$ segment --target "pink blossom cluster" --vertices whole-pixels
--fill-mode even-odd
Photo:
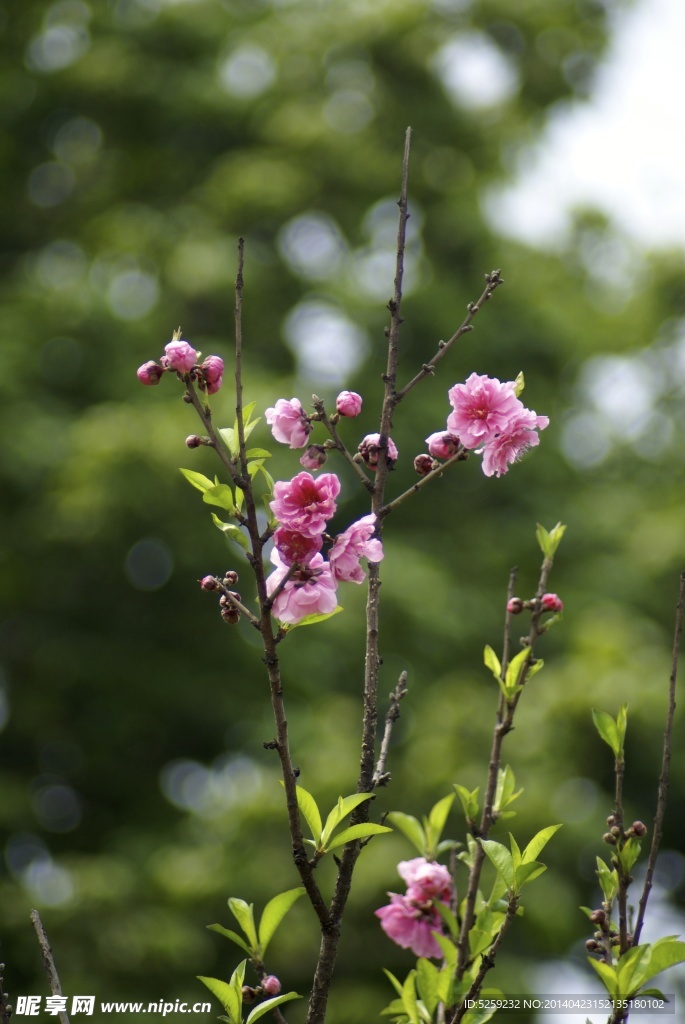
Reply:
[[[165,372],[172,371],[197,383],[208,394],[214,394],[221,388],[223,381],[224,363],[220,356],[209,355],[202,363],[197,362],[200,357],[197,351],[186,341],[176,338],[165,346],[165,355],[157,362],[151,360],[138,367],[137,376],[141,383],[147,386],[157,385]]]
[[[496,378],[472,373],[464,384],[456,384],[447,392],[453,410],[447,418],[446,430],[432,434],[426,439],[431,456],[438,459],[448,458],[457,453],[459,446],[468,450],[474,449],[483,454],[482,468],[486,476],[501,476],[507,472],[510,465],[519,459],[526,450],[539,444],[538,431],[548,426],[549,419],[525,408],[517,395],[515,381],[501,382]]]
[[[342,581],[361,583],[366,576],[360,564],[361,557],[377,563],[383,559],[382,541],[373,537],[376,526],[376,515],[368,515],[354,523],[334,539],[326,560],[321,553],[325,540],[329,539],[325,531],[337,508],[336,499],[340,491],[340,480],[335,474],[325,473],[317,478],[306,472],[301,472],[290,481],[279,481],[274,484],[274,497],[270,507],[279,524],[274,534],[274,547],[271,557],[275,569],[267,580],[267,592],[270,597],[276,593],[272,608],[274,616],[282,623],[293,624],[310,615],[332,613],[337,606],[337,585]]]
[[[408,886],[405,894],[388,893],[391,903],[375,911],[375,915],[380,919],[382,928],[391,940],[403,948],[411,949],[416,956],[431,958],[442,957],[442,951],[433,932],[443,933],[442,922],[435,903],[449,904],[453,889],[451,877],[447,867],[421,857],[398,863],[397,871]]]

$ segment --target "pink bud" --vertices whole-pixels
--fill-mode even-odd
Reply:
[[[348,391],[343,391],[338,396],[336,402],[336,407],[337,411],[341,416],[350,417],[356,417],[361,412],[362,406],[362,399],[360,395],[354,392]]]
[[[188,448],[193,449],[199,447],[202,443],[201,438],[197,435],[190,435],[185,439],[185,443]]]
[[[190,345],[187,341],[179,340],[173,340],[165,346],[166,358],[166,362],[170,368],[180,373],[186,373],[190,371],[196,363],[197,357],[197,353]]]
[[[275,975],[267,975],[262,979],[261,986],[265,993],[270,996],[275,996],[279,994],[282,988],[280,980]]]
[[[314,445],[309,445],[302,457],[299,460],[301,465],[306,469],[316,470],[322,467],[325,463],[327,459],[327,453],[325,449],[322,445]]]
[[[508,601],[507,606],[507,611],[508,613],[516,615],[521,613],[523,609],[524,605],[522,599],[517,597],[513,597]]]
[[[563,602],[555,593],[547,593],[542,596],[541,602],[543,610],[551,612],[560,613],[563,609]]]
[[[205,381],[209,384],[214,383],[222,377],[224,370],[224,363],[221,357],[214,355],[210,355],[205,359],[201,365],[201,369],[203,373]]]
[[[211,383],[207,384],[206,390],[207,394],[214,394],[219,391],[223,383],[223,377],[221,376]]]
[[[210,591],[217,590],[218,586],[215,577],[208,575],[203,577],[200,583],[203,590]]]
[[[457,453],[459,444],[459,439],[448,431],[440,431],[430,435],[426,440],[430,454],[435,458],[446,459]]]
[[[139,367],[137,371],[137,376],[141,383],[147,386],[156,385],[158,384],[165,369],[154,361],[149,361]]]
[[[358,451],[364,461],[369,467],[374,469],[377,468],[380,449],[380,433],[373,433],[365,436],[358,447]],[[392,439],[388,436],[387,441],[387,462],[391,469],[398,457],[398,451]]]
[[[414,460],[414,468],[417,474],[421,476],[425,476],[433,470],[437,464],[430,455],[424,453],[417,456]]]

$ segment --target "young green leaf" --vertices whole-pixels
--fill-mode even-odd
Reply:
[[[641,843],[635,838],[631,837],[625,843],[621,849],[617,850],[616,854],[619,860],[624,873],[629,873],[636,862],[639,856],[641,849]]]
[[[593,968],[598,974],[609,994],[612,999],[617,999],[619,989],[616,971],[614,968],[607,964],[591,958],[588,958]]]
[[[439,977],[439,971],[438,967],[425,958],[419,958],[417,962],[417,987],[419,997],[425,1006],[429,1014],[431,1021],[439,1001],[438,993]]]
[[[616,870],[609,868],[601,858],[597,857],[597,876],[606,902],[612,902],[618,891],[618,876]]]
[[[458,784],[454,784],[455,790],[460,802],[468,825],[472,825],[477,821],[479,814],[478,796],[480,787],[476,787],[473,791],[469,791],[464,787]]]
[[[510,660],[506,670],[505,681],[506,690],[513,696],[517,692],[519,687],[525,683],[529,671],[527,663],[531,656],[530,648],[524,648]]]
[[[523,391],[525,387],[525,380],[523,371],[520,371],[517,375],[514,381],[514,392],[517,397],[519,397]]]
[[[620,750],[623,751],[627,725],[627,712],[628,708],[627,704],[623,704],[619,710],[616,721],[616,727]]]
[[[322,824],[320,812],[313,796],[308,791],[297,785],[296,792],[298,806],[301,812],[308,824],[315,842],[319,844],[322,831]]]
[[[263,459],[271,457],[271,453],[267,450],[260,448],[254,448],[246,451],[246,456],[249,458],[258,458]]]
[[[203,493],[213,488],[214,486],[213,482],[207,477],[200,473],[193,471],[181,468],[180,471],[182,475],[186,478],[191,485]]]
[[[481,844],[486,854],[494,866],[498,874],[501,876],[509,891],[513,891],[515,882],[514,873],[514,867],[512,855],[502,844],[492,840],[481,840]]]
[[[259,925],[259,945],[262,958],[273,935],[294,903],[305,893],[304,887],[298,887],[279,894],[271,899],[264,908]]]
[[[424,856],[426,848],[426,837],[423,828],[417,819],[409,815],[402,812],[390,812],[387,816],[387,820],[411,842],[420,855]]]
[[[524,863],[529,863],[535,860],[539,854],[553,836],[563,826],[560,824],[546,827],[539,831],[530,841],[523,852],[522,859]]]
[[[455,915],[451,908],[446,904],[435,900],[434,907],[438,912],[443,922],[446,926],[452,938],[457,940],[459,933],[459,925]]]
[[[227,1013],[230,1024],[242,1024],[242,989],[245,971],[246,961],[244,960],[236,968],[229,983],[213,978],[198,976],[199,980],[217,997]]]
[[[227,484],[219,484],[206,489],[203,494],[203,501],[208,504],[217,506],[231,513],[235,513],[235,503],[231,489]]]
[[[515,871],[515,883],[514,892],[519,893],[524,885],[529,883],[546,871],[546,865],[535,861],[523,863],[518,866]]]
[[[271,1011],[277,1006],[294,999],[303,998],[293,991],[289,993],[280,995],[266,1000],[262,1002],[251,1011],[246,1020],[246,1024],[252,1024],[262,1016]]]
[[[232,941],[241,947],[249,956],[253,953],[251,949],[242,937],[235,932],[218,924],[208,925],[208,929],[220,934]]]
[[[383,971],[388,978],[395,989],[396,992],[401,998],[402,994],[402,985],[396,977],[387,969],[383,968]]]
[[[592,714],[593,721],[600,736],[611,749],[615,757],[618,758],[622,750],[622,743],[618,731],[617,725],[610,713],[592,708]]]
[[[553,559],[559,545],[566,529],[565,525],[558,523],[551,531],[547,531],[541,524],[537,524],[536,533],[537,540],[543,554],[546,559]]]
[[[383,825],[372,823],[362,823],[348,828],[337,834],[324,848],[326,852],[330,851],[344,845],[348,842],[392,831],[392,829]]]
[[[229,908],[240,925],[252,950],[256,952],[258,945],[258,940],[254,920],[254,908],[252,904],[248,904],[243,900],[231,897],[228,901]]]
[[[322,847],[326,847],[329,839],[337,825],[357,807],[362,803],[371,799],[375,795],[372,793],[357,793],[345,798],[339,797],[336,805],[328,815],[321,834],[320,843]]]
[[[428,822],[432,830],[434,842],[437,843],[440,839],[456,794],[449,794],[434,805],[429,813]]]
[[[499,681],[501,680],[501,664],[496,654],[490,645],[486,645],[484,649],[484,663],[491,671],[494,677]]]
[[[306,616],[301,619],[297,622],[292,624],[286,624],[287,631],[289,632],[294,629],[303,626],[309,626],[317,623],[322,622],[343,611],[343,607],[339,605],[331,612],[327,613],[318,613]]]
[[[416,991],[416,970],[411,970],[403,985],[402,996],[403,1005],[411,1024],[421,1024],[419,1014]]]
[[[499,769],[498,774],[496,790],[493,805],[493,810],[501,816],[501,812],[510,804],[514,802],[523,793],[523,789],[515,790],[515,776],[513,771],[509,765],[506,765],[504,769]]]
[[[239,445],[237,429],[231,428],[221,428],[218,432],[228,448],[233,459],[237,458],[239,451]]]
[[[243,549],[247,550],[249,545],[248,539],[242,531],[234,524],[224,523],[214,512],[211,515],[214,525],[223,532],[227,539],[238,543]]]

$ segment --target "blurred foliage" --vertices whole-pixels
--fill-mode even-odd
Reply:
[[[2,680],[0,688],[0,953],[10,994],[46,991],[28,911],[38,905],[57,955],[64,991],[113,999],[204,999],[196,974],[229,977],[235,952],[203,926],[228,922],[227,896],[241,896],[261,908],[275,892],[296,886],[274,755],[262,746],[274,733],[254,630],[226,627],[196,579],[240,564],[178,472],[181,465],[213,474],[211,452],[185,450],[182,439],[198,427],[170,379],[152,392],[136,383],[134,368],[159,354],[178,323],[195,346],[230,360],[236,237],[246,236],[246,395],[263,409],[278,398],[355,388],[366,396],[364,420],[346,425],[348,438],[376,429],[404,129],[412,124],[411,209],[400,377],[406,381],[461,321],[465,303],[480,294],[483,272],[501,265],[506,282],[446,364],[399,408],[393,436],[401,452],[392,490],[412,483],[412,459],[448,413],[446,389],[475,370],[508,380],[525,370],[525,403],[552,418],[537,450],[501,480],[485,480],[473,458],[391,518],[386,534],[383,599],[384,691],[406,667],[411,685],[390,753],[393,781],[376,808],[422,814],[457,781],[472,788],[483,782],[497,690],[481,662],[484,643],[498,646],[509,565],[519,562],[519,594],[530,596],[536,580],[535,521],[569,523],[552,584],[565,601],[565,620],[543,644],[547,668],[531,685],[505,753],[525,790],[513,825],[523,841],[550,821],[566,823],[545,854],[551,869],[531,891],[515,944],[496,972],[501,988],[519,992],[547,962],[584,963],[585,922],[577,907],[598,900],[593,871],[611,801],[611,763],[591,726],[590,709],[628,705],[628,814],[650,820],[655,798],[677,579],[685,557],[682,394],[685,387],[685,262],[681,253],[641,254],[596,212],[579,212],[573,234],[559,251],[539,254],[498,236],[482,214],[487,187],[503,181],[557,105],[587,94],[607,40],[608,11],[596,0],[176,0],[27,0],[0,5],[2,308]],[[304,784],[325,806],[355,786],[363,656],[363,593],[345,596],[345,614],[311,630],[297,631],[282,648],[294,755]],[[397,884],[394,865],[412,852],[396,835],[373,841],[360,860],[330,1013],[331,1024],[368,1024],[390,996],[380,965],[404,975],[411,957],[382,938],[371,912]],[[312,915],[301,901],[273,943],[268,967],[290,988],[305,992],[318,945]],[[685,753],[674,749],[666,847],[682,850]],[[341,527],[367,509],[345,472]],[[683,853],[671,853],[664,881],[682,903]],[[233,421],[229,386],[215,400],[217,420]],[[285,478],[300,467],[282,451],[273,468]]]

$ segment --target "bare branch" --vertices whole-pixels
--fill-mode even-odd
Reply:
[[[394,724],[400,718],[399,703],[407,693],[407,672],[403,671],[394,690],[390,695],[390,704],[385,719],[385,727],[379,757],[373,777],[374,788],[385,786],[390,779],[390,773],[385,771],[390,741]]]
[[[59,978],[50,944],[38,911],[35,909],[31,911],[30,918],[37,936],[41,951],[44,968],[46,972],[51,990],[53,995],[62,997],[63,995]],[[60,1010],[58,1016],[61,1024],[69,1024],[69,1018],[66,1010]]]

